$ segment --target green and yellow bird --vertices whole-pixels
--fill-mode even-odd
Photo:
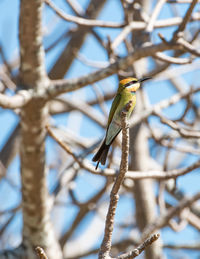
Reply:
[[[130,78],[132,77],[128,78],[127,78],[120,81],[116,96],[115,97],[112,103],[111,109],[109,115],[107,126],[106,135],[103,142],[100,147],[99,149],[93,158],[92,161],[97,162],[96,169],[97,169],[100,162],[103,165],[105,165],[106,160],[109,149],[110,146],[121,130],[121,113],[122,111],[128,103],[131,103],[130,107],[127,114],[128,118],[129,118],[136,104],[136,92],[139,88],[142,82],[151,78],[147,77],[142,79]]]

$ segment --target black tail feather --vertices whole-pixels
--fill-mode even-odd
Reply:
[[[107,156],[110,146],[111,145],[106,145],[105,143],[105,139],[97,152],[93,158],[92,161],[97,162],[97,164],[95,169],[97,169],[100,162],[103,165],[105,165]]]
[[[96,165],[95,170],[97,170],[98,169],[99,163],[101,161],[98,161]]]

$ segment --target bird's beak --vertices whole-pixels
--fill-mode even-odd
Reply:
[[[143,78],[138,80],[140,83],[153,78],[149,77],[145,77]]]

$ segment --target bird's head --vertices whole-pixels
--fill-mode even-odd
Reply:
[[[125,89],[126,89],[130,92],[136,92],[140,87],[142,82],[146,80],[151,79],[150,77],[146,77],[141,79],[138,79],[130,77],[125,79],[124,79],[120,81],[119,85],[118,92],[120,92]]]

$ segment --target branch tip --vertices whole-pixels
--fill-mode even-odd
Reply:
[[[39,259],[48,259],[48,258],[43,249],[44,248],[42,248],[39,246],[38,245],[35,249],[35,250],[37,253]]]

